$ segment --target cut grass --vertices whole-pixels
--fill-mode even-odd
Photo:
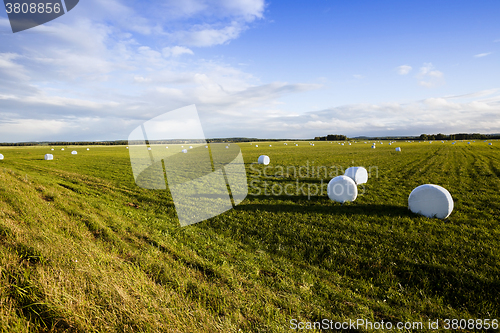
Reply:
[[[65,331],[98,332],[158,332],[288,332],[291,319],[306,321],[363,319],[395,322],[441,320],[448,318],[500,318],[500,158],[498,145],[451,143],[398,143],[403,152],[396,153],[393,145],[356,144],[343,146],[322,142],[312,146],[300,142],[299,147],[259,144],[259,148],[241,143],[252,194],[231,211],[183,229],[179,226],[170,192],[141,189],[134,184],[127,150],[123,147],[94,147],[75,156],[69,154],[75,147],[54,151],[54,161],[43,161],[47,147],[1,148],[5,158],[0,165],[0,327],[4,332]],[[370,168],[371,177],[355,202],[340,205],[329,201],[325,194],[309,196],[305,193],[264,195],[265,183],[269,194],[286,184],[325,187],[332,175],[352,165]],[[412,189],[424,183],[438,184],[448,189],[454,198],[455,208],[448,220],[427,219],[407,211],[407,198]],[[308,177],[279,174],[279,167],[299,166],[328,166],[329,175],[309,173]],[[271,163],[264,177],[263,166],[250,165],[262,154],[270,155]]]

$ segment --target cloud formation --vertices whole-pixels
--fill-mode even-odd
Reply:
[[[403,75],[405,75],[409,73],[412,69],[412,67],[408,65],[402,65],[397,68],[398,74]]]
[[[424,63],[424,65],[420,68],[419,72],[416,77],[419,81],[419,85],[430,88],[440,85],[444,84],[444,74],[441,72],[435,69],[432,63]]]
[[[482,53],[474,55],[474,57],[479,58],[487,56],[493,53],[491,52],[487,52],[489,53]]]

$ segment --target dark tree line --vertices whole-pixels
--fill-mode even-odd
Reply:
[[[500,139],[500,134],[490,135],[481,134],[477,133],[465,133],[453,134],[447,135],[439,133],[440,134],[421,134],[419,138],[421,140],[469,140],[473,139],[482,140],[496,139]]]
[[[344,135],[332,134],[331,134],[323,137],[315,137],[314,140],[317,141],[345,141],[349,139]]]

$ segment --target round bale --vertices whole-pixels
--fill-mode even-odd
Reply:
[[[259,156],[258,160],[258,164],[262,164],[267,165],[270,163],[270,158],[266,155],[262,155],[260,156]]]
[[[368,174],[366,169],[363,167],[350,167],[345,170],[345,176],[347,176],[353,180],[356,184],[362,184],[367,183],[368,178]]]
[[[358,192],[356,183],[349,177],[344,175],[342,176],[337,176],[330,180],[327,187],[327,194],[330,199],[334,201],[342,203],[348,201],[353,201],[356,199]]]
[[[453,200],[450,193],[444,188],[440,186],[431,184],[425,184],[417,187],[410,193],[408,200],[408,207],[412,212],[431,218],[435,217],[441,219],[447,218],[451,213],[454,207]]]
[[[53,155],[51,154],[45,154],[45,155],[44,159],[47,160],[53,160]]]
[[[183,153],[187,153],[188,152],[187,149],[182,149],[181,153],[182,152]]]
[[[400,147],[396,147],[395,150],[396,151],[400,152],[401,150],[401,148]]]

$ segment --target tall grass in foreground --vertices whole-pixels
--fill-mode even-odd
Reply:
[[[369,143],[346,146],[321,142],[312,147],[306,144],[268,147],[261,143],[258,148],[241,143],[252,193],[236,208],[212,219],[184,228],[179,227],[169,191],[144,190],[134,185],[127,149],[123,147],[94,147],[75,156],[70,155],[71,146],[63,152],[54,150],[55,161],[42,161],[47,148],[0,148],[6,158],[0,164],[0,329],[5,332],[159,332],[289,332],[291,320],[315,322],[324,319],[339,321],[361,319],[396,322],[426,322],[448,318],[483,319],[500,319],[500,159],[498,145],[451,143],[398,143],[403,152],[397,153],[386,143],[371,150]],[[374,166],[372,176],[356,201],[342,205],[329,201],[325,194],[309,196],[303,193],[264,195],[264,187],[278,189],[286,185],[328,184],[329,175],[317,174],[299,178],[289,174],[280,174],[278,166],[299,168],[308,165],[346,168],[352,165]],[[448,189],[455,200],[455,209],[447,220],[427,219],[407,211],[407,198],[413,188],[424,183],[438,184]],[[260,154],[270,155],[272,168],[252,165]]]

